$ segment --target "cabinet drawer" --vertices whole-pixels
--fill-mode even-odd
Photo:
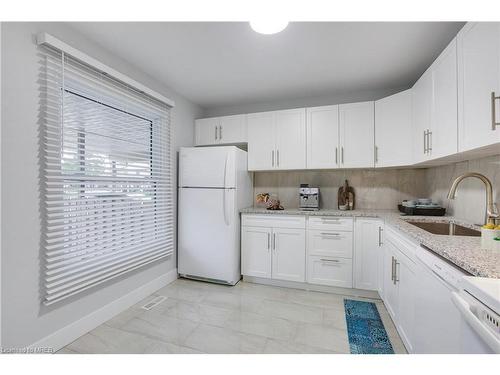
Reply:
[[[307,281],[311,284],[317,284],[341,287],[352,288],[352,260],[343,258],[319,256],[308,256],[308,264]]]
[[[309,229],[307,232],[307,243],[308,255],[329,256],[348,258],[352,258],[353,250],[353,236],[352,232],[340,231],[335,231],[317,230]]]
[[[353,218],[332,217],[328,216],[320,217],[312,217],[312,216],[308,218],[308,228],[313,229],[323,230],[342,231],[353,231]]]
[[[283,214],[279,215],[267,214],[242,214],[242,226],[266,227],[271,228],[282,228],[301,229],[305,229],[305,216],[295,216]]]

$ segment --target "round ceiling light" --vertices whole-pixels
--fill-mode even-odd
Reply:
[[[261,20],[257,21],[250,21],[250,25],[253,30],[259,33],[268,35],[278,33],[285,29],[289,22],[281,20]]]

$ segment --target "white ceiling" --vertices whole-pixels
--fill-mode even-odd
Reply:
[[[361,91],[409,87],[420,76],[464,24],[460,22],[447,23],[443,22],[375,23],[363,22],[291,23],[283,32],[273,35],[256,34],[245,22],[187,22],[183,23],[163,22],[157,23],[91,22],[87,23],[71,23],[70,25],[111,52],[121,57],[204,108],[211,108],[266,101],[337,95]]]

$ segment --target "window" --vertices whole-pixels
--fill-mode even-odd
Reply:
[[[44,162],[41,179],[43,196],[42,215],[44,257],[43,261],[44,303],[48,305],[60,301],[106,281],[169,256],[173,253],[173,219],[170,136],[170,107],[163,103],[58,50],[41,46],[41,83],[43,128],[41,133]]]

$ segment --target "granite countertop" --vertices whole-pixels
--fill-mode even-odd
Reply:
[[[384,219],[386,223],[394,227],[412,239],[474,276],[493,278],[500,278],[500,252],[495,250],[487,250],[481,249],[481,237],[437,235],[430,233],[407,222],[407,221],[438,222],[452,222],[470,228],[480,230],[477,226],[450,216],[437,217],[433,216],[402,216],[397,210],[359,210],[347,211],[328,209],[313,211],[304,211],[297,209],[287,209],[279,211],[267,210],[263,208],[250,207],[241,210],[240,213],[255,214],[292,215],[323,216],[366,217],[372,217]]]

